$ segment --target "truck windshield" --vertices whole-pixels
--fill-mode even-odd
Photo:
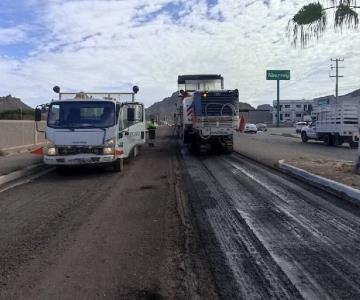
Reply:
[[[48,121],[48,126],[54,128],[105,128],[113,126],[115,123],[115,106],[113,102],[99,101],[66,101],[62,102],[54,102],[49,106]]]

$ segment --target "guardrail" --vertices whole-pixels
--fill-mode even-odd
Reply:
[[[44,133],[39,133],[36,131],[35,122],[30,120],[0,120],[0,149],[25,146],[41,143],[45,141],[45,137]],[[43,121],[41,125],[46,125]]]

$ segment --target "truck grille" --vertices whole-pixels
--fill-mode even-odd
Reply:
[[[234,116],[234,109],[237,109],[234,105],[236,98],[233,93],[210,92],[206,98],[201,100],[201,107],[203,116]]]
[[[215,127],[224,128],[236,128],[238,118],[236,117],[200,117],[202,118],[198,118],[198,124],[200,127],[207,128],[217,128]]]
[[[58,150],[58,154],[61,156],[71,155],[82,154],[93,154],[98,155],[102,154],[102,148],[98,148],[80,147],[59,147]]]

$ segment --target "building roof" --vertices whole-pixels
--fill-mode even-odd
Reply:
[[[360,89],[356,89],[358,90],[355,90],[343,96],[359,97],[360,97]]]

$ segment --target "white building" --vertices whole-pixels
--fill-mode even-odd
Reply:
[[[313,108],[313,100],[280,100],[280,123],[293,123],[301,121],[304,121],[304,116],[310,116]],[[276,124],[277,120],[277,105],[276,107],[277,102],[275,99],[273,102],[273,107],[274,109],[272,113],[273,117],[273,124]]]

